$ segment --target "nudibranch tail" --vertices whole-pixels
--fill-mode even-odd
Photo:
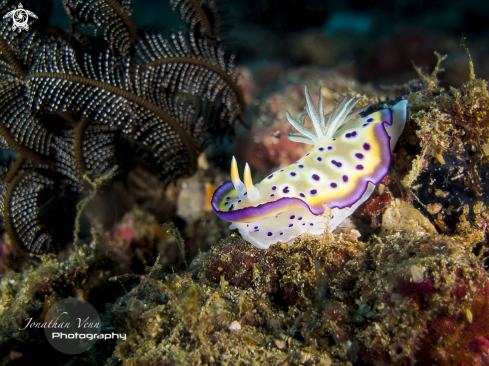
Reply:
[[[215,191],[211,204],[216,214],[224,220],[232,222],[231,229],[238,228],[243,238],[259,248],[267,248],[278,241],[286,242],[304,233],[319,234],[328,230],[332,231],[346,218],[352,214],[372,193],[376,185],[387,175],[391,159],[391,153],[405,125],[407,110],[407,101],[401,101],[391,108],[384,109],[347,123],[353,117],[368,107],[352,110],[361,98],[345,97],[328,116],[324,116],[322,94],[316,110],[306,86],[305,91],[307,104],[306,111],[313,124],[314,131],[310,130],[287,113],[287,120],[302,134],[289,136],[291,140],[315,145],[307,154],[296,162],[271,174],[255,186],[252,181],[249,167],[246,163],[244,174],[244,184],[240,181],[237,165],[234,156],[231,166],[232,182],[226,182]],[[324,207],[329,208],[327,216]]]
[[[386,130],[391,138],[390,143],[391,152],[393,150],[405,126],[407,118],[407,108],[408,100],[402,100],[391,108],[392,114],[392,125],[386,126]]]

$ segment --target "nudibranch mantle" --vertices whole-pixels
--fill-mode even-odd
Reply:
[[[365,201],[388,172],[391,160],[391,153],[405,125],[407,112],[407,101],[403,100],[392,107],[379,111],[345,124],[350,119],[369,107],[361,108],[352,112],[353,108],[361,98],[344,98],[328,116],[324,116],[322,96],[320,91],[319,111],[315,108],[306,86],[305,91],[307,103],[306,111],[313,123],[315,131],[310,130],[287,114],[287,119],[302,135],[289,135],[289,139],[314,145],[313,149],[298,161],[271,174],[258,184],[253,185],[248,164],[246,164],[244,174],[244,183],[240,181],[236,161],[233,157],[231,172],[232,182],[226,182],[215,191],[211,203],[214,210],[219,217],[232,223],[230,229],[238,229],[243,238],[258,248],[268,249],[270,245],[279,241],[285,243],[306,232],[313,234],[322,234],[328,229],[332,231]],[[325,207],[331,210],[325,215]]]

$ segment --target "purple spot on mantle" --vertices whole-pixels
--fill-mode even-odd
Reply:
[[[329,147],[326,149],[331,150],[334,148],[332,146],[327,146]]]
[[[356,153],[355,156],[359,159],[363,159],[364,157],[365,156],[361,153]]]
[[[258,229],[258,226],[255,226],[254,228],[255,230]]]
[[[308,224],[311,226],[314,226],[314,224],[312,223]]]
[[[304,156],[309,156],[311,154],[309,153],[308,153]]]
[[[287,186],[283,189],[283,193],[289,193],[289,187]]]
[[[269,235],[269,237],[273,235],[273,233],[272,232],[268,232],[267,235],[268,237]]]
[[[348,176],[347,175],[343,175],[343,177],[342,178],[345,183],[348,182]]]
[[[319,181],[320,178],[317,174],[313,174],[312,177],[314,180]]]
[[[299,217],[298,219],[299,221],[302,220],[302,217]]]
[[[274,191],[278,188],[276,186],[272,186],[271,190]]]
[[[322,160],[322,158],[320,157],[315,158],[317,159],[317,161],[321,162]]]
[[[267,179],[271,179],[273,176],[273,174],[271,174],[271,175],[267,177]]]
[[[325,148],[321,147],[317,149],[321,152],[325,150],[323,149]]]
[[[293,178],[294,177],[297,175],[296,172],[290,172],[290,174]]]
[[[300,192],[299,195],[304,198],[306,197],[304,193]]]
[[[356,166],[356,169],[361,170],[365,169],[364,168],[364,166],[360,164]]]
[[[303,166],[302,164],[297,166],[301,169],[305,168],[304,167],[304,165]]]
[[[341,167],[342,165],[342,163],[340,162],[338,162],[334,160],[331,161],[331,162],[338,167]]]
[[[374,118],[370,118],[366,120],[368,121],[366,122],[370,122],[369,123],[374,121]]]
[[[272,198],[276,195],[274,194],[270,194],[269,197]]]
[[[314,196],[317,194],[317,190],[316,189],[312,189],[311,191],[310,189],[310,193],[313,197]]]
[[[284,234],[283,230],[282,232],[279,233],[280,236],[283,236]]]
[[[293,227],[294,224],[289,224],[288,227]]]
[[[333,182],[329,185],[333,188],[336,188],[337,187],[337,183]]]
[[[291,215],[290,218],[292,221],[295,217],[295,215]]]
[[[363,148],[368,151],[369,149],[370,151],[371,146],[370,148],[370,144],[366,143],[364,143]]]
[[[356,131],[354,131],[350,133],[346,133],[345,136],[346,138],[355,137],[357,135]]]

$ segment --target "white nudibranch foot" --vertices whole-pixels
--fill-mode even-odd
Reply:
[[[215,191],[212,201],[212,207],[218,216],[232,223],[230,229],[238,229],[243,238],[258,248],[266,249],[279,241],[285,243],[304,233],[321,234],[328,229],[333,230],[365,201],[369,198],[375,187],[387,175],[391,159],[391,153],[404,127],[406,120],[407,101],[403,100],[392,107],[371,114],[348,123],[354,116],[366,110],[368,106],[351,111],[361,98],[345,97],[328,115],[324,116],[322,95],[320,94],[318,109],[314,106],[307,87],[305,87],[307,105],[305,109],[312,122],[314,131],[308,129],[287,112],[287,119],[302,135],[289,135],[290,140],[314,145],[312,149],[298,161],[271,174],[260,183],[253,185],[249,167],[247,163],[244,170],[244,184],[240,179],[236,160],[234,156],[231,165],[231,182],[226,182]],[[327,217],[324,206],[330,208],[331,217]]]

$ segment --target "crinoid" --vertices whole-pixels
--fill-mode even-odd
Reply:
[[[0,190],[1,209],[4,226],[12,242],[22,249],[38,254],[56,251],[72,239],[76,204],[87,190],[94,188],[88,183],[106,174],[116,165],[120,172],[138,162],[160,173],[162,182],[167,183],[195,171],[198,156],[216,135],[228,134],[245,113],[245,104],[236,82],[237,74],[233,56],[226,58],[219,45],[221,24],[215,0],[170,0],[171,8],[180,10],[181,18],[188,26],[188,32],[172,32],[170,40],[159,34],[144,34],[137,31],[130,17],[130,0],[62,0],[71,21],[71,31],[65,31],[49,27],[49,2],[26,2],[25,7],[37,14],[39,19],[29,19],[29,31],[12,30],[12,21],[4,20],[0,26],[0,117],[0,147],[3,151]],[[0,15],[16,9],[17,2],[3,1],[0,5]],[[94,38],[86,32],[91,28],[103,31],[103,36]]]

